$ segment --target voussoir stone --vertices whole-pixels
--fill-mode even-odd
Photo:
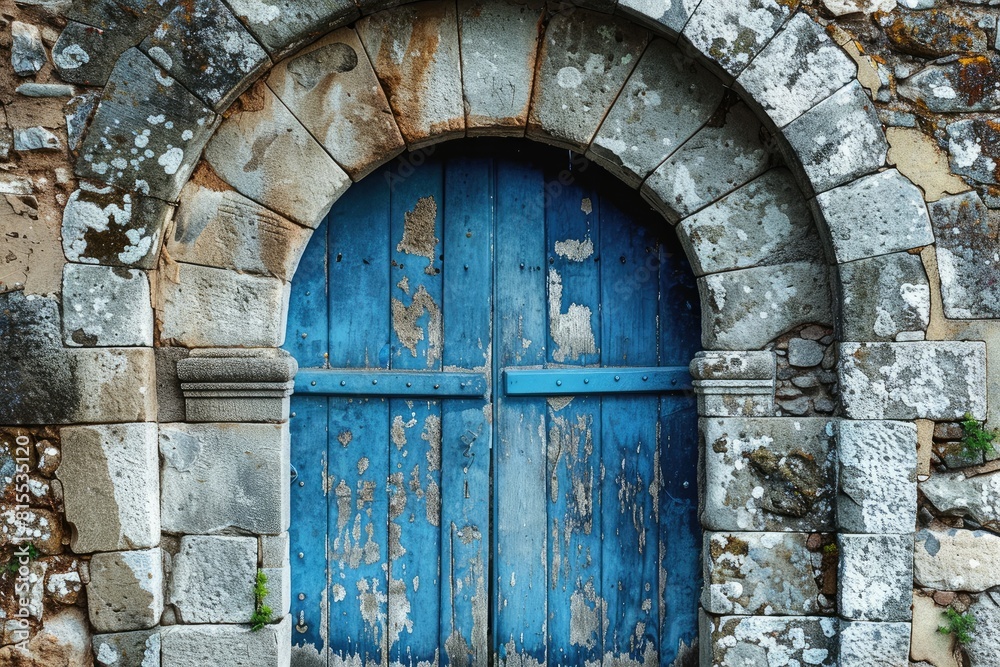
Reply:
[[[151,304],[149,280],[143,271],[118,267],[66,264],[63,271],[63,321],[64,343],[69,346],[153,346],[153,312]]]
[[[147,550],[110,552],[94,554],[90,562],[90,582],[87,586],[87,598],[91,625],[99,632],[116,632],[147,629],[158,624],[163,611],[164,600],[163,587],[162,554],[159,547]]]
[[[548,143],[582,152],[589,145],[608,110],[622,89],[649,40],[649,33],[627,22],[584,10],[576,10],[571,13],[557,14],[549,23],[542,43],[527,127],[527,136]]]
[[[936,254],[941,283],[941,289],[946,317],[954,319],[992,319],[1000,317],[1000,282],[996,277],[997,267],[996,250],[1000,237],[1000,216],[988,209],[976,191],[944,198],[929,205],[936,239]]]
[[[954,529],[944,531],[924,529],[915,535],[914,552],[914,578],[916,584],[933,590],[980,592],[1000,585],[1000,570],[996,565],[1000,560],[1000,536],[987,531]]]
[[[284,55],[292,52],[299,46],[327,32],[332,28],[348,23],[359,15],[357,4],[349,0],[270,0],[263,2],[256,0],[225,0],[234,14],[239,18],[276,61]]]
[[[418,148],[437,142],[465,136],[465,113],[462,94],[461,59],[458,29],[457,8],[454,2],[432,1],[403,6],[359,19],[356,29],[387,96],[402,135],[411,149]]]
[[[173,556],[169,600],[183,623],[249,623],[255,609],[254,584],[257,572],[257,539],[251,537],[199,536],[189,535],[181,538],[179,552]]]
[[[839,667],[909,667],[911,625],[907,623],[890,623],[847,621],[841,621],[839,628]]]
[[[77,553],[149,548],[158,545],[160,538],[159,486],[159,462],[156,423],[108,424],[66,427],[61,430],[62,458],[56,474],[63,487],[67,521],[74,526],[70,547]]]
[[[842,420],[839,424],[837,445],[839,474],[839,492],[837,500],[837,516],[839,530],[850,533],[889,534],[912,533],[915,527],[917,494],[916,476],[917,454],[917,430],[912,422]]]
[[[839,376],[842,402],[847,416],[853,419],[919,419],[956,420],[968,412],[978,419],[984,419],[986,411],[986,350],[983,342],[937,341],[919,341],[900,343],[845,343],[840,346]]]
[[[775,616],[730,616],[714,617],[701,613],[700,620],[701,664],[713,667],[739,667],[771,665],[809,665],[813,667],[837,667],[837,634],[838,622],[836,618],[800,616],[785,617]]]
[[[897,535],[854,535],[842,533],[838,536],[839,550],[838,591],[838,610],[842,618],[851,620],[900,622],[910,620],[911,614],[910,608],[913,583],[913,538],[911,534]]]
[[[961,472],[952,473],[936,472],[928,480],[921,482],[919,488],[930,503],[940,512],[949,516],[967,516],[983,526],[1000,533],[1000,473],[986,474],[968,478]]]
[[[671,154],[702,127],[716,111],[724,95],[724,87],[715,76],[666,40],[654,39],[645,50],[598,130],[587,155],[629,184],[636,187]]]
[[[289,664],[291,647],[291,618],[287,616],[280,623],[264,626],[261,630],[254,632],[247,626],[225,625],[178,625],[163,629],[161,637],[163,665],[171,667],[202,667],[213,664],[224,665],[228,667],[282,667]]]
[[[351,184],[349,177],[265,84],[258,83],[241,100],[242,107],[223,122],[206,147],[205,158],[219,177],[246,197],[300,224],[314,228]]]
[[[887,341],[924,338],[930,315],[930,288],[924,267],[919,255],[901,252],[858,260],[839,265],[841,297],[841,341]]]
[[[137,631],[97,635],[93,636],[92,643],[94,657],[97,667],[160,667],[160,634],[158,630],[141,630]]]
[[[619,0],[616,6],[616,11],[643,25],[655,31],[664,33],[671,38],[678,36],[694,12],[701,0]]]
[[[332,33],[276,66],[267,81],[269,87],[355,181],[367,175],[380,164],[401,152],[405,147],[388,102],[356,32],[351,28],[343,28]]]

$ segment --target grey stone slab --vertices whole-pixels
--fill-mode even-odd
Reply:
[[[705,477],[702,510],[702,525],[711,530],[764,531],[829,531],[835,528],[833,506],[836,492],[835,445],[833,422],[822,418],[707,418],[702,421],[704,473]]]
[[[786,169],[776,169],[768,172],[710,206],[683,220],[678,226],[678,235],[697,276],[729,270],[807,260],[823,260],[823,248],[809,208],[791,174]]]
[[[981,592],[1000,585],[1000,570],[995,566],[1000,560],[1000,536],[989,532],[957,529],[943,530],[925,530],[915,534],[914,549],[914,580],[917,585],[935,590],[950,591]]]
[[[156,369],[157,420],[163,423],[185,421],[185,408],[184,399],[177,373],[177,362],[188,357],[190,351],[186,348],[161,346],[154,349]]]
[[[717,78],[670,42],[655,38],[647,47],[598,130],[586,155],[635,188],[660,164],[701,128],[714,114],[723,98],[724,88]]]
[[[15,73],[20,76],[31,76],[38,72],[48,60],[42,40],[40,29],[35,25],[15,20],[10,23],[11,42],[10,49],[11,64]]]
[[[87,586],[87,599],[91,625],[99,632],[116,632],[147,629],[158,624],[164,606],[162,556],[159,548],[137,551],[121,551],[95,554],[90,561],[90,581]]]
[[[952,473],[936,472],[919,485],[920,490],[935,509],[947,516],[967,516],[979,524],[1000,533],[1000,504],[996,503],[1000,495],[1000,473],[986,474],[968,478],[961,472]]]
[[[174,8],[139,46],[152,60],[161,66],[186,88],[215,110],[222,111],[255,80],[259,72],[270,66],[270,58],[253,37],[220,0],[191,0]]]
[[[93,653],[97,667],[160,667],[160,634],[158,630],[146,630],[129,632],[98,635],[93,636],[92,641]]]
[[[815,192],[822,192],[874,171],[884,165],[888,146],[873,104],[857,81],[853,81],[784,127],[784,135]]]
[[[149,281],[145,272],[134,269],[76,264],[65,264],[63,271],[63,327],[64,341],[67,346],[108,347],[153,346],[153,312],[151,304]]]
[[[737,79],[736,85],[748,98],[760,105],[776,126],[783,127],[857,77],[857,66],[850,58],[827,34],[823,27],[807,13],[802,12],[792,17]]]
[[[837,517],[839,530],[850,533],[895,534],[911,533],[915,530],[917,499],[916,470],[917,462],[917,427],[911,422],[843,420],[839,422],[837,439],[839,492],[837,500]]]
[[[896,170],[892,169],[861,178],[851,183],[820,194],[815,198],[832,240],[834,255],[839,263],[934,244],[934,235],[922,193],[919,188]]]
[[[378,166],[403,150],[405,146],[387,100],[356,33],[352,28],[343,28],[332,33],[276,66],[268,77],[268,86],[356,182]]]
[[[727,96],[711,120],[653,172],[642,185],[640,194],[672,224],[708,205],[763,173],[773,157],[761,141],[762,129],[759,121],[751,110],[734,96]]]
[[[619,0],[615,11],[659,33],[663,33],[670,37],[675,37],[679,35],[695,10],[701,0]]]
[[[826,348],[822,345],[814,340],[799,338],[793,338],[788,341],[787,354],[788,363],[792,366],[800,368],[812,368],[820,365],[824,358]]]
[[[78,401],[68,420],[71,423],[103,423],[148,421],[155,419],[156,405],[153,351],[149,348],[85,348],[72,350],[69,361],[74,377],[78,378]]]
[[[76,151],[79,147],[94,111],[100,99],[99,91],[90,90],[72,98],[66,103],[64,117],[66,121],[67,142],[70,150]]]
[[[108,424],[66,427],[61,430],[62,458],[56,476],[62,484],[67,520],[74,528],[70,547],[77,553],[149,548],[157,545],[160,539],[158,454],[156,424],[148,423]]]
[[[710,275],[698,279],[699,292],[705,308],[702,325],[702,344],[707,349],[727,349],[734,350],[759,349],[779,335],[797,326],[810,323],[830,325],[833,321],[828,268],[820,262],[803,261],[778,265],[751,268]]]
[[[386,93],[402,135],[411,149],[463,136],[465,132],[465,112],[462,95],[461,61],[456,4],[436,0],[401,7],[385,12],[365,17],[357,22],[356,28],[377,75]]]
[[[176,280],[161,280],[159,300],[160,336],[163,343],[191,347],[218,347],[235,346],[258,347],[278,347],[284,342],[289,290],[289,284],[274,278],[239,273],[225,269],[178,263],[173,266]]]
[[[933,64],[920,70],[897,84],[897,91],[900,96],[934,113],[955,113],[986,112],[1000,110],[1000,90],[987,82],[995,81],[1000,71],[1000,55],[994,54],[960,58],[941,64]]]
[[[162,632],[162,659],[164,667],[201,667],[212,664],[225,665],[229,667],[284,667],[289,664],[291,647],[291,618],[287,616],[280,623],[264,626],[260,631],[252,632],[248,626],[222,625],[178,625],[167,628]]]
[[[907,623],[892,623],[841,621],[839,631],[839,667],[910,667],[910,645],[911,625]]]
[[[246,197],[302,225],[316,227],[336,200],[350,185],[349,177],[292,114],[265,85],[259,84],[252,89],[243,109],[232,114],[223,122],[206,147],[205,158],[218,176]]]
[[[173,556],[168,601],[175,609],[181,622],[187,624],[210,623],[249,623],[255,609],[254,584],[257,574],[257,538],[250,537],[202,536],[188,535],[181,538],[179,551]]]
[[[976,666],[982,665],[987,666],[994,662],[1000,653],[1000,633],[996,633],[996,628],[1000,627],[1000,594],[993,592],[979,596],[970,606],[969,611],[977,620],[976,627],[972,632],[972,641],[963,648],[970,661],[970,664]]]
[[[889,341],[918,338],[923,339],[929,322],[930,306],[930,290],[928,280],[920,256],[904,252],[878,256],[839,265],[841,341]]]
[[[1000,239],[1000,215],[989,210],[976,192],[971,192],[944,198],[929,205],[936,243],[936,252],[945,316],[952,319],[994,319],[1000,317],[1000,283],[996,276],[997,268],[996,249]]]
[[[160,426],[160,452],[163,458],[161,481],[161,525],[164,532],[186,534],[207,534],[236,529],[259,534],[279,534],[287,530],[289,522],[289,457],[287,424],[173,424]]]
[[[986,410],[985,344],[980,342],[934,341],[898,343],[845,343],[840,346],[839,376],[842,402],[847,417],[854,419],[919,419],[956,420],[969,412],[978,419],[984,419]]]
[[[35,126],[34,127],[16,128],[13,131],[13,147],[15,151],[21,152],[44,151],[60,151],[63,147],[61,142],[55,134],[43,127]]]
[[[501,2],[485,2],[481,0],[462,0],[459,4],[459,19],[461,46],[461,64],[468,136],[523,136],[527,119],[538,48],[543,27],[543,4],[534,0],[524,2],[505,0]]]
[[[259,549],[261,567],[267,569],[273,569],[288,568],[290,560],[289,545],[289,534],[287,532],[276,535],[265,535],[259,537],[260,546]]]
[[[995,158],[1000,152],[1000,128],[994,127],[993,121],[988,121],[981,116],[948,122],[946,129],[948,138],[949,164],[953,173],[982,184],[995,185],[999,183]]]
[[[740,616],[712,617],[702,613],[699,644],[701,658],[698,664],[704,667],[742,667],[770,665],[810,665],[814,667],[837,667],[837,636],[838,620],[834,618],[797,616],[788,617]]]
[[[188,178],[201,151],[215,127],[216,115],[137,49],[130,49],[119,59],[110,78],[112,82],[102,98],[81,148],[76,170],[78,176],[172,202]]]
[[[582,152],[589,145],[602,121],[639,59],[649,39],[648,33],[623,20],[583,10],[565,14],[558,14],[550,20],[543,40],[528,119],[527,136],[548,143]]]
[[[225,0],[232,11],[272,56],[275,61],[334,28],[352,22],[359,14],[357,5],[350,0],[310,0],[306,3],[299,0],[269,0],[265,3],[258,0]]]
[[[262,605],[270,607],[272,611],[271,621],[277,621],[289,613],[291,605],[291,570],[287,565],[283,567],[275,568],[261,568],[267,579],[267,592],[262,601]]]
[[[838,610],[842,618],[851,620],[899,622],[911,620],[910,608],[913,583],[913,535],[852,535],[841,533],[838,537],[840,559],[838,575]]]

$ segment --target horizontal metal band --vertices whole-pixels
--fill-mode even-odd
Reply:
[[[537,396],[636,393],[658,393],[691,389],[691,377],[687,367],[623,367],[619,368],[543,369],[509,369],[505,371],[505,394],[511,396]]]
[[[294,390],[296,394],[330,395],[335,396],[425,397],[456,398],[473,398],[486,396],[488,387],[485,374],[471,371],[451,371],[445,372],[423,371],[395,371],[364,369],[354,370],[332,369],[300,369],[295,378]]]

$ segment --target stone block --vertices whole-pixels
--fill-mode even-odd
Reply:
[[[234,271],[181,263],[175,265],[177,282],[161,278],[160,285],[159,315],[161,322],[160,337],[166,344],[193,347],[223,347],[227,346],[276,347],[284,342],[289,286],[278,279],[238,273]]]
[[[616,12],[620,13],[632,20],[645,26],[659,33],[664,33],[670,37],[678,36],[699,4],[700,0],[619,0],[616,6]]]
[[[542,3],[538,2],[463,0],[459,4],[459,21],[461,45],[461,64],[468,136],[523,136],[528,114],[538,48],[543,24]]]
[[[113,84],[106,90],[79,152],[76,168],[77,176],[168,201],[175,200],[216,125],[216,115],[138,49],[128,49],[117,62],[110,78]]]
[[[69,362],[76,380],[76,401],[67,420],[72,423],[97,423],[140,422],[155,419],[156,411],[155,380],[155,366],[152,348],[87,348],[71,350]]]
[[[77,264],[65,264],[63,271],[63,335],[66,346],[104,347],[109,346],[153,346],[153,312],[150,297],[149,281],[144,271],[118,267],[92,266]]]
[[[234,14],[239,18],[276,61],[282,56],[294,51],[301,45],[307,43],[328,32],[331,28],[352,22],[359,14],[357,5],[349,0],[310,0],[306,3],[299,0],[270,0],[266,4],[255,0],[225,0]]]
[[[974,55],[930,65],[901,81],[897,85],[897,93],[905,99],[909,100],[934,113],[956,113],[987,112],[1000,110],[1000,91],[993,87],[976,85],[976,81],[988,81],[996,78],[1000,69],[1000,58],[995,53],[987,55]]]
[[[71,547],[76,553],[150,548],[160,542],[158,452],[156,423],[121,424],[65,427],[61,430],[62,460],[56,474],[63,487],[67,521],[74,526]]]
[[[776,126],[783,127],[857,77],[857,66],[846,53],[827,34],[823,27],[808,14],[802,11],[790,19],[782,31],[777,34],[737,79],[736,84],[746,97],[760,105]]]
[[[177,373],[177,362],[188,357],[190,351],[186,348],[160,346],[154,349],[155,365],[156,369],[157,421],[163,423],[185,421],[185,404],[180,382]]]
[[[852,535],[841,533],[838,537],[840,555],[838,577],[838,610],[841,617],[850,620],[900,622],[910,620],[911,614],[910,607],[913,583],[913,535]]]
[[[257,573],[257,539],[252,537],[224,537],[187,535],[181,538],[179,551],[173,558],[168,601],[175,609],[181,622],[187,624],[210,623],[249,623],[255,608],[254,585]]]
[[[259,541],[260,565],[265,569],[285,568],[289,567],[289,534],[286,532],[276,535],[264,535],[259,537]]]
[[[527,137],[582,152],[589,146],[603,119],[623,87],[649,41],[649,33],[625,21],[583,10],[577,10],[570,13],[555,15],[548,24],[539,57],[527,127]]]
[[[731,270],[798,261],[823,259],[823,248],[808,206],[790,173],[783,168],[770,171],[715,203],[683,220],[678,226],[678,233],[696,276]]]
[[[796,157],[792,163],[800,162],[814,191],[820,193],[877,170],[885,163],[888,146],[873,104],[857,81],[848,84],[786,126],[784,135]]]
[[[910,639],[910,623],[890,623],[841,621],[839,631],[839,667],[909,667]]]
[[[205,157],[218,176],[246,197],[300,224],[315,228],[327,213],[334,202],[350,185],[350,179],[310,134],[265,85],[259,83],[249,92],[243,106],[223,122],[206,148]]]
[[[90,621],[95,630],[101,633],[148,629],[158,624],[163,611],[164,600],[163,589],[162,554],[159,547],[150,550],[112,552],[95,554],[90,561],[90,581],[87,586],[87,597]]]
[[[954,529],[946,530],[921,530],[914,537],[914,579],[916,584],[925,588],[943,591],[981,592],[1000,585],[1000,570],[995,566],[1000,560],[1000,537],[990,531]]]
[[[952,319],[994,319],[1000,317],[1000,284],[996,279],[995,249],[1000,241],[1000,216],[988,209],[976,192],[972,191],[940,200],[929,205],[936,243],[936,252],[945,316]]]
[[[972,640],[967,646],[963,647],[971,665],[977,666],[982,665],[987,666],[996,661],[997,657],[1000,653],[1000,633],[996,633],[996,628],[1000,627],[1000,594],[993,592],[989,592],[978,597],[969,608],[969,612],[977,619],[976,627],[972,633]]]
[[[834,424],[826,418],[703,418],[702,422],[704,485],[701,516],[703,525],[710,530],[741,531],[832,531],[835,527],[833,506],[836,490],[836,454]]]
[[[220,0],[191,0],[174,8],[138,47],[186,88],[215,110],[222,111],[252,83],[260,72],[272,64],[268,55],[241,23]]]
[[[837,500],[837,516],[839,530],[850,533],[891,534],[911,533],[915,530],[917,495],[916,491],[917,437],[916,426],[911,422],[869,421],[844,421],[839,422],[837,446],[839,471],[839,494]]]
[[[173,424],[160,426],[160,451],[163,461],[161,476],[161,525],[164,532],[186,534],[210,534],[232,529],[240,529],[251,533],[276,535],[286,531],[289,524],[289,437],[287,424]]]
[[[712,617],[702,612],[700,626],[700,666],[705,667],[742,667],[772,665],[809,665],[815,667],[837,667],[837,637],[838,619],[829,617],[794,617],[732,616]]]
[[[950,421],[958,419],[968,412],[978,419],[984,419],[986,412],[986,344],[979,342],[938,341],[920,341],[903,343],[845,343],[840,345],[839,374],[842,402],[846,416],[852,419],[927,419]]]
[[[883,341],[923,339],[929,322],[930,306],[930,291],[928,279],[919,255],[902,252],[868,258],[839,265],[841,341]]]
[[[273,568],[261,568],[267,578],[267,594],[263,599],[262,604],[272,609],[272,621],[277,621],[289,613],[291,602],[291,569],[286,565],[285,567]]]
[[[702,553],[704,568],[703,608],[709,613],[744,615],[802,615],[830,613],[834,600],[824,595],[819,583],[823,576],[823,554],[821,544],[809,549],[810,535],[806,533],[742,532],[705,533]],[[776,591],[776,582],[780,582],[780,592]]]
[[[167,628],[162,632],[162,664],[166,667],[201,667],[212,664],[224,665],[228,667],[284,667],[289,664],[291,647],[291,618],[287,616],[280,623],[264,626],[260,631],[252,632],[248,626],[220,625],[178,625]]]
[[[603,121],[587,152],[588,156],[633,187],[638,187],[647,176],[703,126],[716,111],[724,96],[724,88],[718,79],[694,60],[686,56],[674,44],[662,39],[654,39],[647,47]]]
[[[172,234],[165,242],[167,252],[174,261],[233,270],[242,273],[277,277],[286,282],[290,281],[312,234],[312,230],[294,223],[230,189],[214,189],[191,180],[182,191]]]
[[[815,201],[827,226],[837,261],[842,263],[873,256],[916,248],[934,243],[934,236],[921,190],[897,171],[892,169],[859,179],[847,185],[819,194]]]
[[[11,44],[10,49],[11,64],[15,73],[20,76],[34,76],[48,61],[40,30],[36,25],[15,20],[10,25]]]
[[[275,67],[268,78],[268,86],[323,146],[354,181],[360,180],[381,164],[406,148],[388,102],[356,32],[351,28],[343,28],[332,33]]]
[[[964,473],[958,472],[953,473],[937,472],[928,479],[920,483],[919,488],[926,498],[938,511],[947,516],[968,517],[979,524],[994,530],[1000,529],[1000,507],[995,500],[1000,497],[1000,473],[985,474],[967,478]]]
[[[160,634],[158,630],[148,630],[112,634],[96,635],[92,638],[93,653],[97,667],[160,667]]]
[[[772,266],[755,267],[706,276],[698,279],[699,292],[707,314],[702,323],[702,342],[705,349],[759,349],[779,335],[797,326],[809,323],[829,325],[833,322],[828,267],[816,261],[801,261]]]
[[[363,18],[357,22],[356,29],[387,96],[403,138],[411,149],[463,136],[465,132],[465,111],[463,103],[459,36],[456,4],[438,0],[403,6]]]
[[[14,150],[19,152],[40,151],[60,151],[63,147],[61,142],[55,134],[44,128],[39,126],[34,126],[25,128],[15,128],[13,132],[13,146]]]
[[[949,165],[953,173],[979,183],[991,185],[998,184],[995,156],[1000,148],[1000,128],[995,127],[993,121],[982,118],[973,117],[948,123],[946,128],[948,139]]]

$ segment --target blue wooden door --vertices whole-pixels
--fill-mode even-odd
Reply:
[[[292,401],[292,578],[295,660],[300,665],[572,665],[671,664],[696,635],[700,538],[696,512],[696,413],[685,369],[699,345],[697,289],[671,229],[598,169],[564,151],[508,142],[477,141],[419,154],[384,168],[348,190],[313,236],[293,282],[287,346],[301,367]]]

